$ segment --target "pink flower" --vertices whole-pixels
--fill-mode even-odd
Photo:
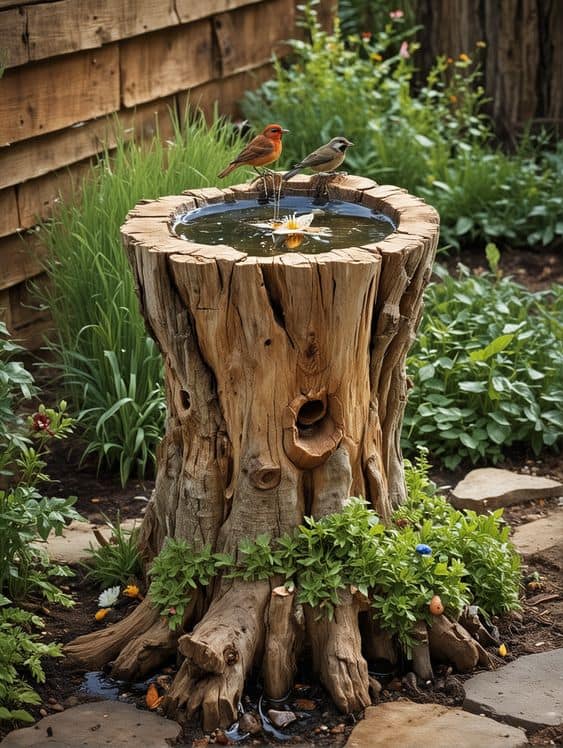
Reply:
[[[403,41],[400,47],[399,54],[403,59],[409,59],[410,57],[409,46],[407,41]]]
[[[398,10],[392,11],[388,14],[392,20],[398,20],[403,18],[404,16],[404,11],[400,9],[396,9]]]
[[[169,615],[175,615],[176,613],[177,612],[175,607],[169,607],[168,611]]]
[[[46,414],[37,412],[32,417],[32,426],[33,430],[37,432],[42,431],[46,431],[49,435],[54,436],[53,432],[49,427],[51,423],[50,418]]]

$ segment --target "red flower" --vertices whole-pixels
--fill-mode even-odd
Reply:
[[[398,10],[392,11],[388,14],[392,20],[398,20],[403,18],[404,16],[404,11],[400,9],[396,9]]]
[[[53,436],[54,434],[49,427],[51,423],[51,420],[46,414],[37,412],[32,417],[32,427],[34,431],[38,432],[42,431],[46,431],[49,435]]]
[[[364,41],[370,41],[372,37],[372,32],[366,31],[367,32],[362,32],[361,37]]]

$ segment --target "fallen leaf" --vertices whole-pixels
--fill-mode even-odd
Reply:
[[[312,711],[312,710],[316,709],[317,705],[314,701],[307,699],[297,699],[294,703],[295,707],[300,710]]]
[[[105,618],[108,613],[110,609],[108,608],[102,608],[96,612],[95,616],[94,616],[96,621],[101,621]]]
[[[126,587],[123,591],[123,595],[133,598],[139,597],[140,593],[138,586],[131,584]]]
[[[499,646],[498,650],[498,654],[502,657],[506,657],[508,652],[507,653],[507,649],[504,643],[503,643]]]
[[[155,684],[151,683],[148,687],[145,699],[147,707],[152,710],[158,707],[162,701],[163,697],[158,695],[158,691]]]

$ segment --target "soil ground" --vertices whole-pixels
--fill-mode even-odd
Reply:
[[[523,565],[522,612],[495,621],[508,652],[506,662],[525,654],[541,652],[563,646],[563,582],[560,562],[547,553],[532,557]],[[97,475],[95,463],[87,463],[78,470],[79,446],[75,443],[69,453],[68,443],[59,445],[50,459],[47,470],[55,482],[50,489],[51,494],[62,496],[77,495],[77,510],[91,522],[102,524],[105,516],[114,521],[119,513],[122,519],[141,514],[154,485],[151,480],[131,481],[123,488],[116,477],[103,472]],[[292,743],[341,748],[359,715],[341,715],[335,709],[326,694],[307,670],[298,674],[297,684],[285,703],[300,714],[300,719],[284,731]],[[128,684],[104,681],[103,674],[89,674],[57,660],[45,661],[46,682],[37,687],[43,703],[33,710],[35,716],[95,698],[113,697],[131,701],[144,708],[148,681],[133,688]],[[127,614],[137,602],[126,600],[116,606],[102,624],[94,620],[99,592],[84,576],[84,570],[77,567],[74,579],[63,581],[76,601],[74,609],[64,609],[59,606],[36,606],[45,621],[44,638],[65,643]],[[383,686],[379,699],[385,701],[407,696],[413,700],[459,706],[463,700],[463,682],[465,678],[444,667],[436,669],[436,683],[425,686],[414,685],[405,668],[378,676]],[[545,290],[553,283],[563,283],[563,254],[558,251],[537,253],[509,251],[502,254],[501,269],[533,290]],[[563,457],[547,452],[539,459],[521,449],[512,451],[501,467],[548,476],[563,481]],[[538,501],[505,510],[505,519],[512,527],[532,520],[549,512],[557,501]],[[185,726],[183,745],[194,746],[228,742],[229,738],[220,732],[206,737],[195,723]],[[435,469],[431,476],[440,487],[454,486],[472,466],[464,464],[453,473]],[[549,728],[528,737],[536,745],[563,744],[562,728]],[[447,262],[452,270],[459,260],[477,271],[486,266],[483,254],[465,253],[458,257],[450,257]],[[261,684],[257,677],[252,679],[243,704],[246,711],[257,711]],[[176,663],[172,662],[153,678],[161,694],[176,668]],[[259,733],[244,742],[255,745],[277,744],[273,735]],[[377,662],[369,665],[376,673]],[[0,731],[0,738],[7,730]]]

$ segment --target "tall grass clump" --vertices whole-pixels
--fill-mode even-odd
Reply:
[[[216,117],[209,126],[200,113],[181,126],[174,117],[172,139],[165,144],[157,138],[149,144],[126,142],[122,132],[118,134],[116,150],[103,153],[81,186],[80,197],[75,201],[61,205],[54,219],[42,228],[49,251],[47,270],[50,282],[42,297],[52,312],[57,334],[51,346],[57,355],[64,390],[78,411],[86,446],[84,455],[96,454],[99,465],[118,470],[123,484],[131,474],[142,477],[153,464],[156,445],[162,433],[165,407],[162,385],[162,363],[156,343],[147,335],[135,291],[133,276],[120,240],[120,228],[129,210],[141,199],[179,193],[188,188],[206,187],[215,182],[216,175],[241,147],[241,142],[227,122]]]

